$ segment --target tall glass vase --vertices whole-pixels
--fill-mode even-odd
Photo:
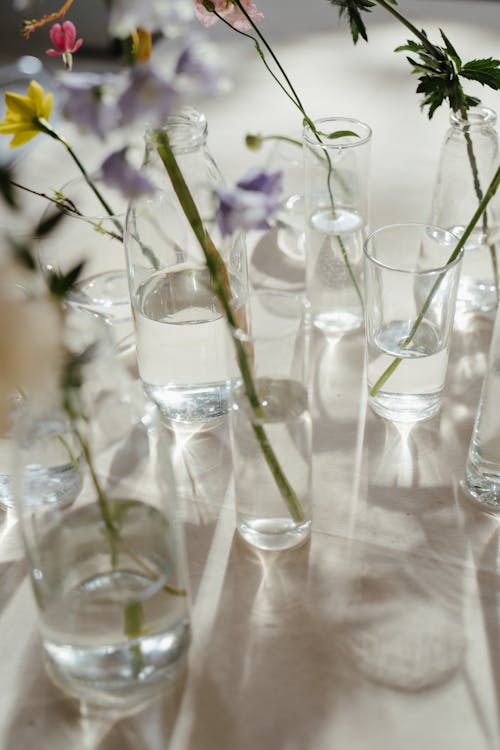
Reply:
[[[213,426],[227,413],[228,379],[230,375],[227,364],[226,329],[225,318],[211,283],[204,256],[193,231],[182,212],[164,166],[155,150],[155,135],[148,137],[146,166],[158,185],[163,185],[153,196],[138,202],[129,210],[126,225],[125,245],[134,318],[139,372],[146,392],[156,403],[164,416],[179,426]],[[174,154],[201,216],[227,267],[234,306],[245,319],[248,294],[247,262],[244,237],[240,232],[223,240],[214,224],[215,202],[214,188],[223,180],[206,146],[207,127],[205,118],[191,109],[168,119],[165,129]]]
[[[367,233],[368,217],[368,176],[371,130],[366,124],[350,118],[331,117],[315,121],[316,132],[308,125],[304,131],[306,228],[306,285],[308,298],[312,307],[313,324],[328,334],[337,334],[358,328],[363,324],[362,276],[363,258],[363,243]]]
[[[500,422],[498,418],[497,410],[500,397],[500,306],[497,311],[490,348],[487,367],[468,452],[465,474],[465,486],[472,498],[486,510],[496,513],[500,512]]]
[[[97,317],[81,313],[70,315],[65,331],[66,363],[62,373],[64,386],[48,389],[43,398],[27,398],[18,429],[16,480],[16,502],[35,598],[38,605],[45,660],[49,675],[63,691],[88,703],[124,710],[142,703],[167,686],[182,668],[187,651],[190,629],[181,529],[177,518],[176,497],[169,457],[171,444],[153,405],[145,402],[140,386],[122,369]],[[56,495],[58,477],[46,469],[56,446],[65,457],[65,465],[80,482],[76,492],[62,499]]]
[[[434,190],[430,215],[430,223],[443,227],[460,237],[477,207],[498,166],[499,160],[498,136],[495,128],[496,113],[487,107],[477,107],[470,110],[465,117],[458,113],[450,113],[450,127],[443,142]],[[457,309],[464,312],[487,311],[494,309],[497,304],[500,262],[500,196],[494,196],[466,244],[457,300]]]

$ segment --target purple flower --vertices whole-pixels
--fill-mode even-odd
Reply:
[[[118,106],[125,124],[137,120],[148,120],[150,125],[154,126],[160,124],[171,111],[178,95],[176,89],[167,81],[158,74],[149,63],[143,63],[133,67],[130,71],[128,85],[121,95],[118,101]]]
[[[269,173],[262,170],[252,169],[241,178],[233,189],[225,188],[218,189],[219,205],[216,215],[217,224],[223,236],[231,235],[237,228],[248,229],[269,229],[269,219],[279,207],[279,197],[281,192],[283,176],[281,172]]]
[[[61,79],[60,87],[63,95],[62,110],[64,116],[75,124],[82,132],[91,132],[104,140],[106,134],[118,123],[118,117],[115,106],[110,103],[109,96],[117,87],[118,78],[109,74],[103,75],[88,73],[73,73]]]
[[[186,41],[185,45],[178,58],[174,72],[179,77],[178,84],[182,85],[184,77],[191,82],[199,85],[203,93],[210,95],[214,95],[224,88],[225,82],[221,73],[221,65],[215,47],[198,35],[192,35]]]
[[[155,188],[148,178],[138,169],[129,164],[126,159],[126,154],[127,148],[116,151],[106,158],[101,167],[102,181],[111,187],[118,189],[127,199],[133,200],[144,194],[150,194],[154,192]]]

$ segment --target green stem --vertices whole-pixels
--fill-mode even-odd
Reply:
[[[166,169],[183,211],[192,228],[205,257],[214,288],[229,324],[233,331],[239,328],[231,303],[232,297],[227,270],[224,262],[204,226],[198,210],[171,148],[167,133],[159,132],[157,138],[157,150]],[[305,516],[300,501],[285,475],[278,459],[268,439],[263,426],[252,422],[252,428],[264,457],[291,516],[295,522],[304,522]],[[265,414],[252,378],[249,359],[243,342],[234,336],[237,360],[244,384],[246,394],[252,409],[257,418],[262,418]]]
[[[471,136],[466,129],[464,132],[468,157],[471,168],[474,188],[478,200],[481,201],[483,197],[482,189],[480,184],[479,173]],[[496,249],[495,244],[488,244],[492,266],[494,284],[496,297],[498,302],[499,289],[498,268]],[[486,210],[483,215],[482,223],[486,243],[488,240],[488,219]],[[468,121],[467,110],[463,105],[460,111],[462,117],[466,122]]]
[[[417,37],[432,57],[433,57],[437,60],[442,60],[442,54],[439,49],[432,44],[424,33],[417,28],[391,5],[385,0],[375,0],[375,2],[386,10]]]
[[[448,259],[447,265],[453,262],[458,256],[471,234],[479,219],[485,210],[489,202],[495,194],[500,183],[500,166],[496,172],[476,211],[467,226],[459,240],[454,250]],[[427,298],[408,335],[402,344],[402,348],[406,348],[411,342],[428,308],[444,277],[444,271],[436,280]],[[369,393],[373,398],[402,361],[403,357],[396,357],[381,375],[370,389]]]
[[[113,218],[115,214],[111,207],[101,193],[91,178],[77,155],[66,140],[58,134],[46,120],[40,117],[38,121],[41,130],[64,146],[74,161],[91,190],[92,190],[106,212],[112,219],[118,230],[123,231],[119,221]]]

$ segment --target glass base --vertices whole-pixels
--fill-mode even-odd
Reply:
[[[280,551],[296,547],[304,543],[309,536],[312,524],[309,520],[299,524],[295,523],[289,518],[277,518],[242,520],[238,521],[237,529],[240,535],[247,543],[256,548],[268,551]]]
[[[435,415],[440,410],[441,400],[441,393],[428,395],[405,395],[390,393],[379,392],[376,396],[369,396],[368,402],[373,411],[384,418],[396,422],[411,423],[428,419]]]
[[[363,324],[363,320],[362,315],[345,311],[323,311],[313,315],[313,325],[327,335],[331,335],[340,334],[359,329]]]
[[[467,465],[465,476],[462,486],[467,493],[470,499],[488,513],[500,514],[500,477],[497,475],[486,475],[478,473],[469,465]]]
[[[66,693],[88,704],[110,709],[125,710],[147,702],[172,684],[185,667],[190,639],[190,628],[188,619],[169,630],[129,642],[93,648],[88,648],[45,642],[45,662],[48,673],[56,685]],[[135,660],[138,652],[144,663],[138,675]]]
[[[470,277],[462,277],[459,283],[457,298],[456,307],[458,313],[475,313],[479,312],[486,313],[496,309],[497,305],[497,299],[495,287],[490,282],[474,279]]]
[[[227,382],[184,386],[157,386],[143,383],[144,389],[147,395],[159,408],[162,417],[180,427],[195,425],[199,427],[204,424],[208,426],[218,424],[222,418],[226,416],[228,409],[228,393],[229,387]]]

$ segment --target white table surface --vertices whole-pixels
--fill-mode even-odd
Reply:
[[[230,457],[226,427],[191,438],[185,447],[185,457],[196,476],[196,492],[186,476],[180,476],[192,593],[193,639],[186,676],[139,714],[116,721],[105,714],[81,715],[78,704],[62,695],[46,677],[42,663],[36,613],[12,514],[0,524],[0,749],[5,750],[377,750],[493,750],[500,747],[500,596],[497,519],[479,512],[466,500],[460,486],[491,333],[491,320],[473,316],[456,326],[441,414],[406,431],[373,415],[366,406],[362,332],[334,342],[318,337],[315,343],[314,398],[314,517],[311,541],[300,549],[276,555],[253,552],[235,536]],[[430,124],[419,110],[407,63],[391,51],[408,36],[387,17],[377,13],[368,44],[353,48],[346,29],[338,29],[335,11],[324,2],[316,14],[280,0],[269,11],[269,36],[314,117],[336,114],[357,117],[373,126],[371,226],[399,220],[425,220],[447,115],[441,111]],[[216,32],[236,85],[229,97],[199,102],[208,116],[212,153],[230,180],[257,158],[240,147],[245,131],[291,132],[300,126],[294,111],[278,91],[248,45],[220,30]],[[477,0],[442,0],[402,3],[430,31],[441,25],[465,57],[498,56],[500,3]],[[301,288],[304,272],[276,253],[271,239],[253,236],[250,266],[252,285]],[[57,188],[75,173],[55,144],[41,137],[20,164],[20,176],[39,189]],[[486,90],[483,102],[498,110],[498,95]],[[38,215],[36,199],[27,207],[31,216]],[[95,156],[90,146],[80,145],[86,156]],[[3,212],[0,221],[16,223]]]

